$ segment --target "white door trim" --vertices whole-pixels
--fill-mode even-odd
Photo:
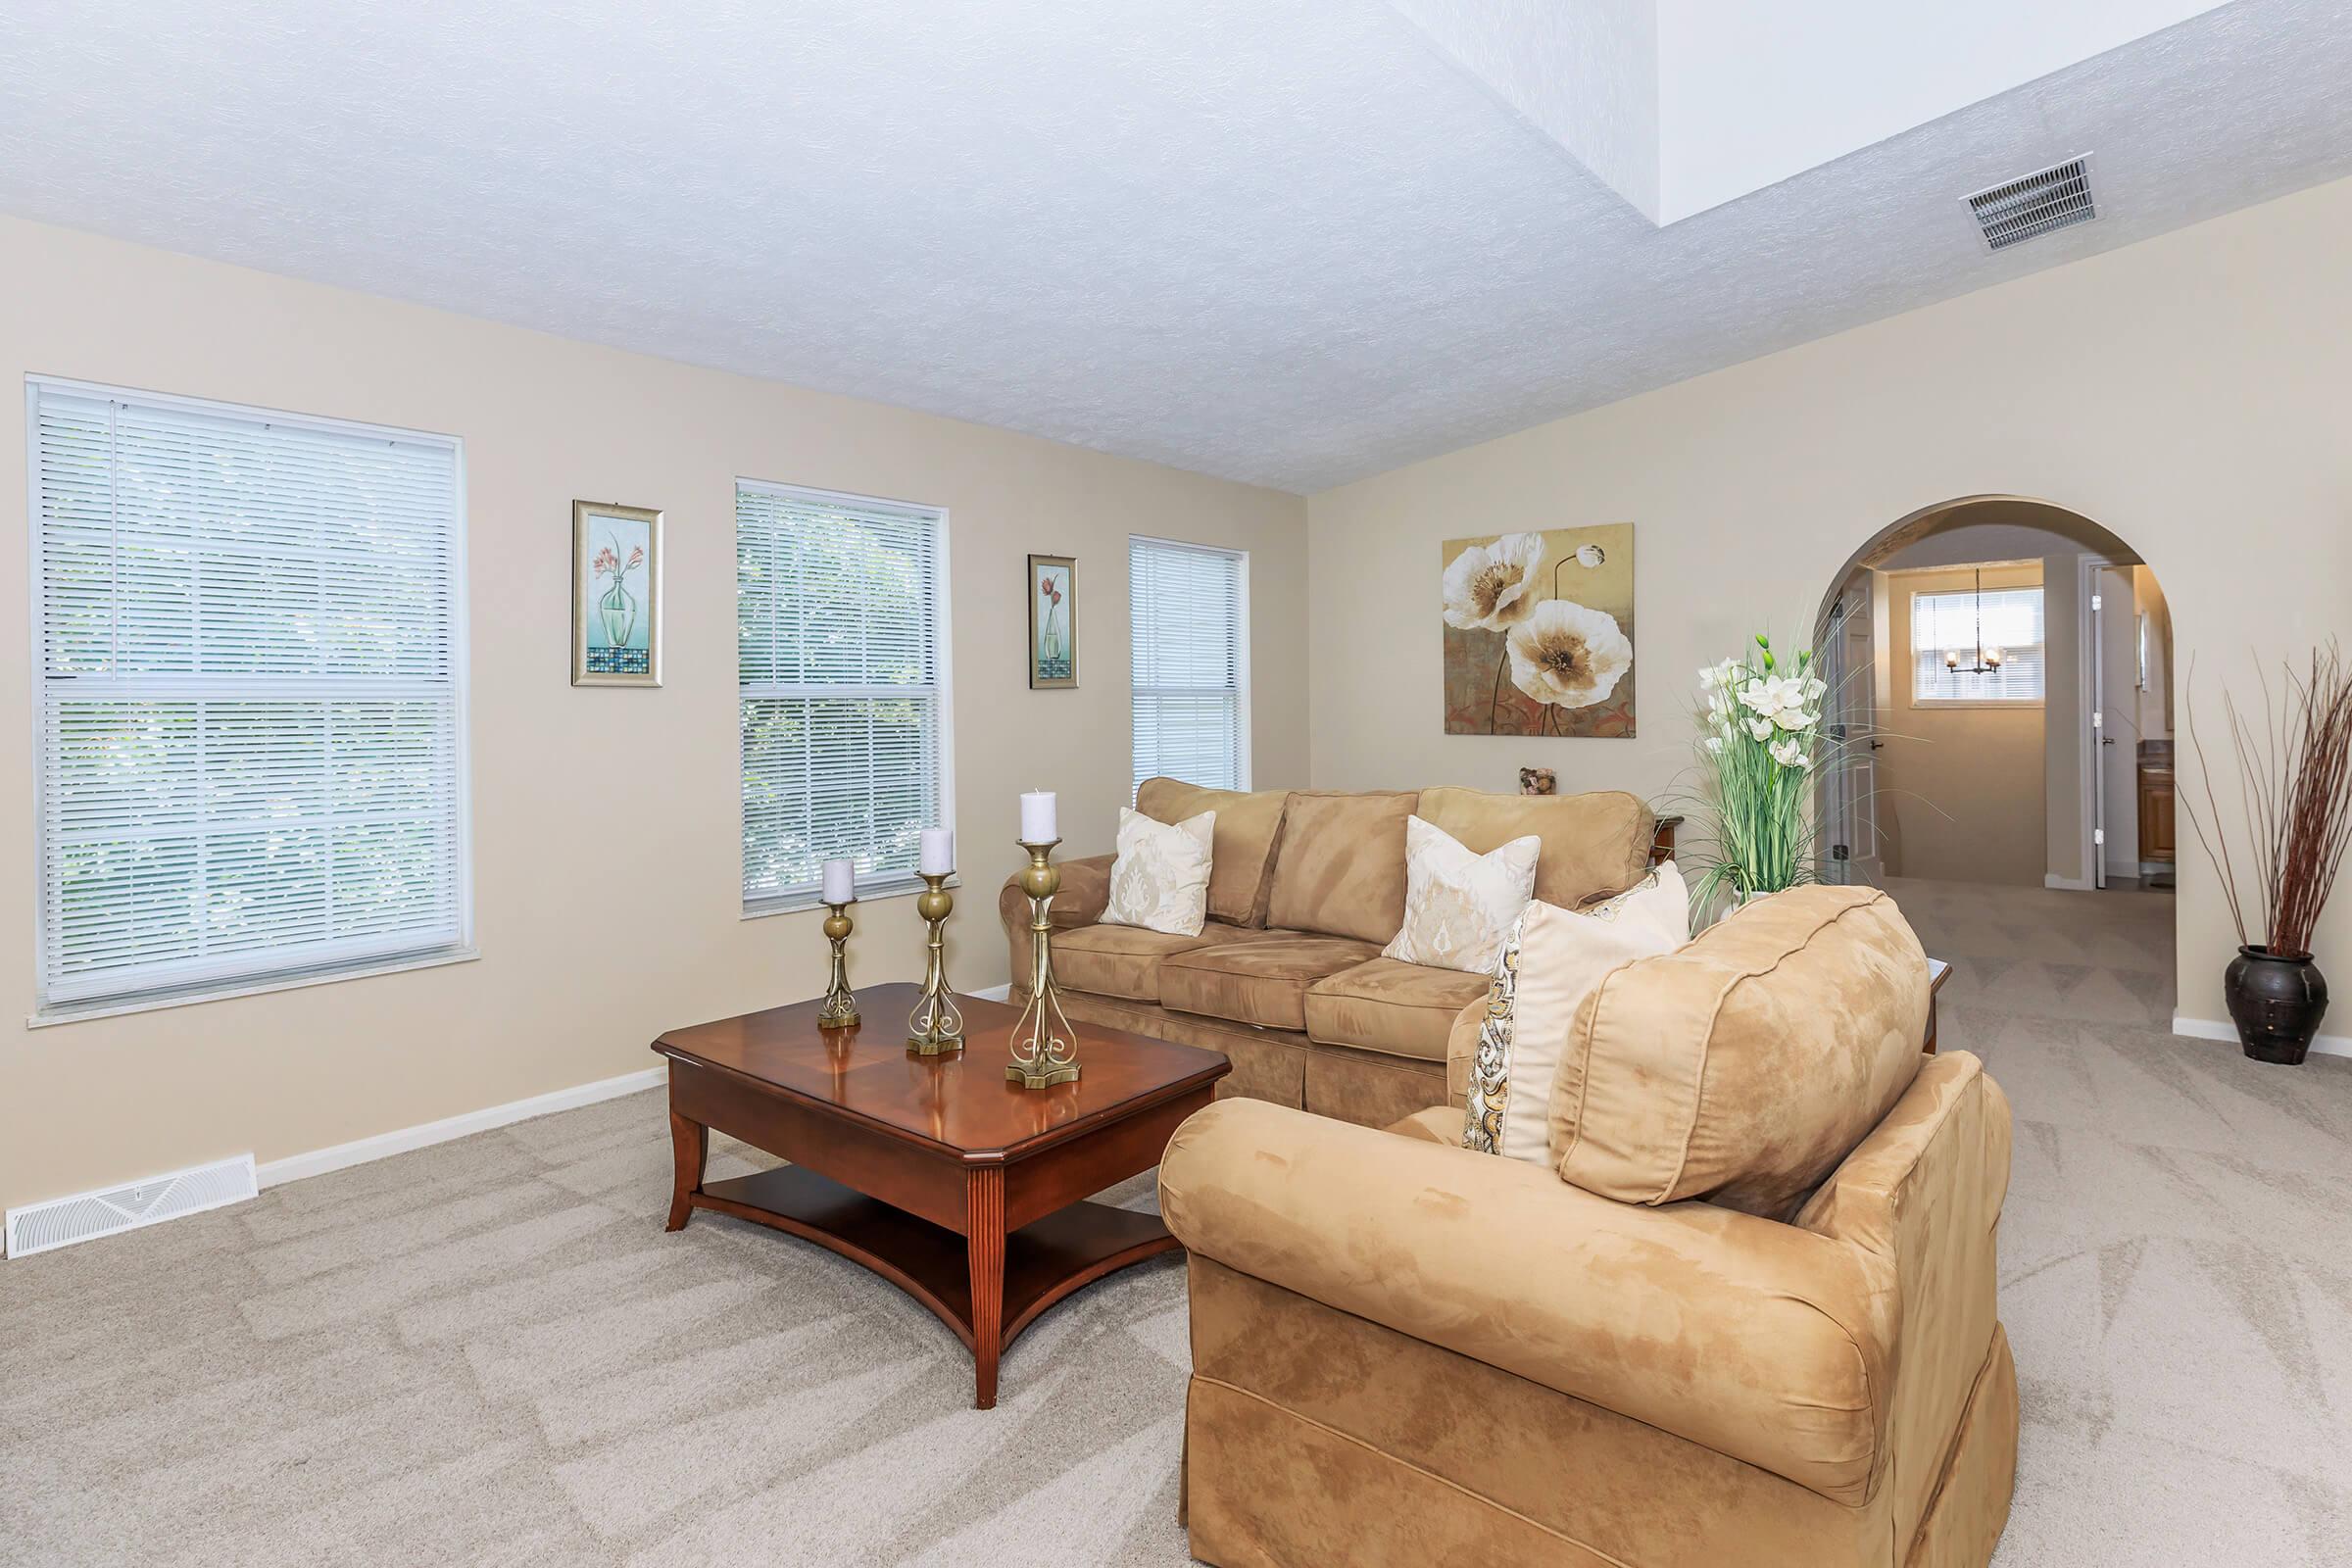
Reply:
[[[2094,830],[2102,805],[2098,736],[2089,719],[2100,698],[2095,675],[2097,653],[2091,608],[2099,570],[2118,568],[2121,564],[2102,556],[2086,554],[2078,558],[2077,610],[2077,743],[2079,750],[2079,876],[2073,879],[2045,878],[2046,885],[2089,890],[2103,886],[2104,868]]]

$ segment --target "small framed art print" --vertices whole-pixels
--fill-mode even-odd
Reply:
[[[572,507],[573,545],[571,685],[577,686],[660,686],[662,682],[662,558],[663,514],[659,511],[574,500]]]
[[[1029,686],[1034,689],[1074,688],[1078,683],[1077,647],[1075,632],[1075,564],[1073,557],[1028,555]]]

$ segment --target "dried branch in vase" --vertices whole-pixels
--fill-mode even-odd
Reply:
[[[2306,675],[2285,665],[2283,686],[2276,691],[2264,674],[2261,708],[2249,713],[2226,690],[2222,701],[2235,768],[2242,843],[2234,847],[2195,716],[2193,661],[2190,671],[2187,726],[2196,760],[2204,807],[2200,809],[2183,776],[2180,803],[2221,882],[2242,945],[2255,944],[2248,922],[2250,895],[2258,901],[2262,947],[2280,957],[2306,957],[2352,840],[2352,666],[2333,643],[2313,651]],[[2240,882],[2239,848],[2245,854],[2248,884]]]

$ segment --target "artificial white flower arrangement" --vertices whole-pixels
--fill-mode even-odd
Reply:
[[[1824,734],[1821,707],[1828,685],[1811,671],[1811,650],[1798,650],[1792,670],[1784,666],[1764,634],[1758,633],[1753,653],[1699,669],[1704,704],[1699,760],[1699,853],[1690,858],[1700,874],[1693,888],[1694,905],[1704,907],[1720,891],[1742,897],[1772,892],[1814,879],[1813,827],[1807,808],[1814,775],[1835,760],[1841,747]]]

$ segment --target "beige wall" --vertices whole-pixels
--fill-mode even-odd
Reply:
[[[472,766],[478,962],[15,1033],[0,1072],[0,1202],[22,1202],[250,1150],[268,1160],[652,1066],[646,1044],[663,1028],[812,995],[824,981],[815,915],[740,920],[731,489],[738,474],[910,500],[950,509],[956,797],[966,884],[952,926],[952,977],[974,989],[1005,978],[994,889],[1012,865],[1016,792],[1056,787],[1069,853],[1106,851],[1130,783],[1125,544],[1132,531],[1250,551],[1253,774],[1264,785],[1305,782],[1304,505],[1297,498],[931,416],[658,361],[42,226],[0,220],[0,384],[21,432],[23,377],[34,371],[463,436],[468,476]],[[580,496],[667,509],[666,688],[576,691],[566,684],[569,501]],[[30,768],[0,769],[1,1011],[22,1019],[34,1005]],[[1082,688],[1032,694],[1023,679],[1025,552],[1070,553],[1080,560]],[[919,977],[919,923],[904,898],[865,906],[852,959],[859,981]],[[24,442],[0,439],[0,552],[24,560]],[[0,734],[29,735],[29,675],[23,633],[0,641]],[[590,841],[620,847],[591,859],[561,848]]]
[[[1875,590],[1886,597],[1888,635],[1879,654],[1886,663],[1888,700],[1878,720],[1886,740],[1877,755],[1877,810],[1889,875],[2042,886],[2046,866],[2044,817],[2044,713],[2041,706],[1953,706],[1914,703],[1910,647],[1912,595],[1923,592],[1968,591],[1979,579],[1970,568],[1945,567],[1876,572]],[[1987,589],[2040,584],[2044,573],[2037,563],[1984,566],[1982,585]]]
[[[2144,678],[2140,684],[2137,707],[2138,738],[2144,740],[2172,740],[2175,691],[2172,685],[2171,631],[2170,612],[2163,589],[2151,569],[2142,564],[2132,570],[2135,613],[2145,618]]]
[[[1666,791],[1689,757],[1688,698],[1697,666],[1733,651],[1759,625],[1801,639],[1843,562],[1878,531],[1927,506],[1977,494],[2034,496],[2096,519],[2131,543],[2166,586],[2180,662],[2199,653],[2199,687],[2211,702],[2223,677],[2250,689],[2249,648],[2275,661],[2352,627],[2352,305],[2341,259],[2352,252],[2352,182],[2343,181],[1310,497],[1313,773],[1317,785],[1347,787],[1455,782],[1509,789],[1522,762],[1556,766],[1562,785]],[[1647,669],[1639,739],[1583,741],[1444,736],[1434,543],[1471,530],[1632,520],[1639,529],[1639,659]],[[2210,870],[2192,851],[2180,858],[2180,1011],[2223,1020],[2220,975],[2235,942]],[[2335,975],[2352,974],[2352,898],[2332,908],[2320,934],[2319,958]]]

